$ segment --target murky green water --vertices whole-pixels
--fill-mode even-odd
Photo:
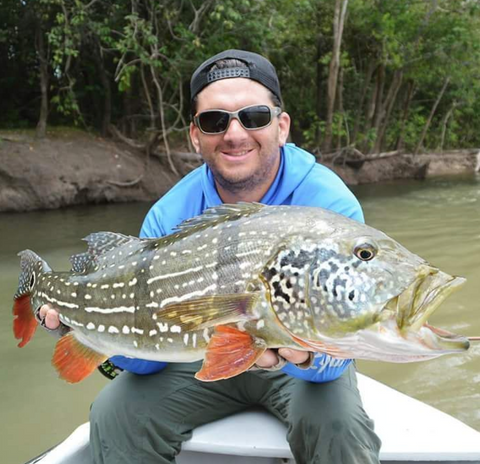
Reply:
[[[106,381],[98,373],[74,386],[59,380],[49,362],[56,340],[39,330],[33,339],[24,349],[18,349],[11,330],[11,302],[18,280],[18,251],[31,247],[55,269],[69,269],[69,255],[85,250],[80,238],[93,231],[110,230],[136,235],[149,204],[130,204],[73,208],[57,211],[22,214],[0,214],[0,441],[2,445],[2,462],[19,464],[61,441],[78,425],[87,420],[89,405]],[[451,297],[431,320],[433,324],[467,335],[480,335],[480,305],[477,297],[480,286],[480,179],[457,179],[422,182],[406,182],[357,188],[356,192],[363,204],[368,222],[388,233],[410,249],[448,272],[466,276],[469,282],[461,291]],[[445,357],[424,363],[399,365],[395,364],[359,362],[361,371],[447,412],[480,430],[480,345],[464,355]]]

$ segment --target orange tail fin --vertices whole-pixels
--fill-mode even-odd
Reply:
[[[21,347],[25,346],[33,336],[38,325],[31,307],[30,299],[29,295],[24,295],[15,299],[13,310],[14,317],[13,326],[14,338],[23,340],[17,345]]]
[[[61,378],[70,383],[76,383],[82,380],[88,376],[101,364],[109,357],[99,353],[87,347],[77,340],[73,333],[68,333],[57,342],[51,364],[55,367]]]

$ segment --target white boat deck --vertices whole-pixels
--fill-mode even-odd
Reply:
[[[394,390],[370,378],[359,375],[359,385],[365,409],[375,422],[375,428],[382,441],[382,446],[380,456],[382,463],[394,464],[403,463],[480,463],[480,433],[454,418],[434,408]],[[177,464],[265,464],[294,463],[286,438],[286,427],[273,416],[261,410],[254,410],[245,412],[202,426],[195,430],[191,439],[185,443],[177,460]],[[49,464],[91,464],[88,447],[89,424],[83,424],[67,440],[40,459],[30,463]]]

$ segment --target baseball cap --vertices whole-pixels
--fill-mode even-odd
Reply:
[[[236,78],[240,77],[255,80],[267,88],[281,100],[280,86],[275,68],[266,58],[256,53],[240,50],[231,49],[222,52],[210,58],[201,64],[193,74],[190,82],[191,102],[201,90],[210,84],[218,80],[229,78]],[[245,63],[247,67],[237,67],[211,70],[214,63],[226,59],[236,59]]]

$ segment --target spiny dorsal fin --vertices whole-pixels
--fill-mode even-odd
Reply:
[[[264,208],[265,205],[258,203],[240,202],[236,204],[224,204],[209,208],[203,212],[203,214],[187,220],[178,225],[176,229],[183,232],[195,232],[224,222],[237,220],[243,217],[246,217],[256,213]]]
[[[97,264],[96,258],[103,254],[132,241],[137,241],[142,240],[136,237],[123,235],[123,234],[111,232],[95,232],[82,239],[88,243],[88,248],[87,252],[82,253],[71,256],[70,260],[72,264],[72,272],[84,273],[92,266]]]

